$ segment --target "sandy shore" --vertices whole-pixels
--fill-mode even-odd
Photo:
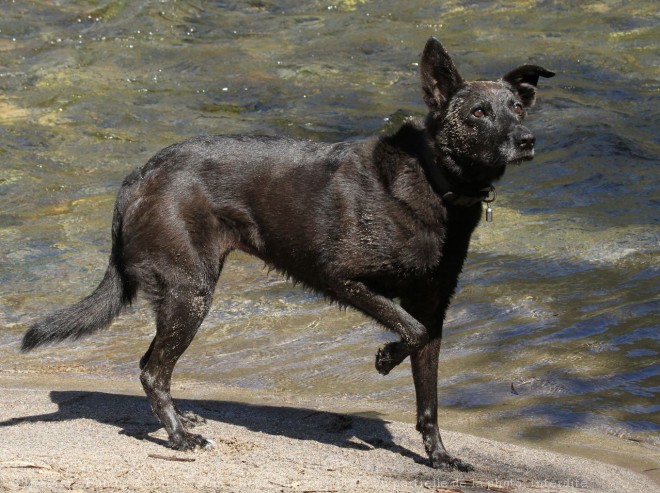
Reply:
[[[192,410],[207,420],[195,430],[217,441],[214,451],[178,452],[164,447],[166,435],[158,425],[138,389],[113,382],[91,383],[76,391],[66,384],[53,391],[29,384],[29,379],[0,377],[0,491],[45,492],[164,492],[280,491],[285,492],[461,492],[488,491],[511,492],[660,492],[660,487],[647,476],[623,468],[593,461],[444,430],[445,445],[454,453],[477,467],[473,473],[435,471],[427,467],[420,438],[410,423],[388,422],[376,417],[328,412],[332,404],[320,402],[303,406],[265,400],[260,405],[238,402],[229,395],[222,399],[189,398],[177,400],[181,410]]]

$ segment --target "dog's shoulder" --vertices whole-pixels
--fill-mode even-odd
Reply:
[[[417,156],[425,138],[425,126],[422,120],[413,118],[409,118],[403,122],[401,126],[394,132],[381,138],[382,143],[381,145],[396,151],[412,156]]]
[[[373,162],[390,194],[394,198],[410,213],[411,212],[424,223],[438,224],[444,220],[444,206],[442,202],[432,189],[421,162],[427,138],[423,122],[418,120],[411,119],[404,122],[394,133],[380,137],[373,145]]]
[[[425,137],[424,126],[420,121],[410,119],[406,121],[393,133],[381,136],[372,143],[372,162],[388,182],[393,182],[405,175],[420,171],[420,157]]]

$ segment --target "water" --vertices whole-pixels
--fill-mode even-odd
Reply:
[[[424,114],[417,73],[420,51],[429,35],[440,37],[467,78],[496,78],[521,63],[537,63],[559,73],[553,80],[542,80],[538,104],[528,122],[539,140],[536,160],[506,173],[494,205],[495,221],[478,228],[455,302],[450,309],[441,360],[440,402],[444,418],[495,427],[514,424],[520,435],[578,430],[658,444],[660,427],[658,187],[658,11],[656,2],[574,1],[461,2],[379,1],[303,2],[258,0],[247,2],[3,1],[0,23],[0,309],[0,372],[69,372],[136,379],[136,365],[154,330],[149,308],[140,302],[108,329],[85,342],[18,355],[19,338],[33,318],[87,295],[103,275],[109,250],[109,230],[114,196],[123,177],[162,147],[192,135],[207,133],[262,133],[331,141],[356,138],[390,130],[406,116]],[[374,350],[392,337],[354,311],[343,311],[267,272],[258,261],[236,253],[224,270],[213,308],[198,337],[177,367],[176,379],[223,384],[252,392],[286,393],[301,399],[367,399],[378,409],[411,414],[415,404],[407,362],[385,379],[373,370]]]

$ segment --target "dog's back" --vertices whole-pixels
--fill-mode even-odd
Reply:
[[[419,162],[402,150],[401,139],[420,138],[419,131],[412,128],[398,136],[337,144],[327,144],[272,137],[237,137],[217,136],[194,138],[164,149],[125,181],[123,222],[125,258],[138,265],[154,243],[161,249],[177,250],[171,242],[185,239],[214,250],[210,244],[222,243],[258,256],[272,266],[321,291],[335,278],[391,277],[394,284],[405,273],[424,270],[424,266],[439,259],[441,244],[438,236],[419,231],[419,217],[427,221],[426,228],[441,229],[443,208],[430,189]]]

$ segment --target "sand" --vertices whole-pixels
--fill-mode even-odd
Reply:
[[[5,374],[0,379],[0,491],[43,492],[226,492],[234,491],[313,492],[468,492],[487,491],[510,492],[649,492],[660,491],[652,476],[596,461],[445,430],[442,435],[448,450],[477,467],[471,474],[427,468],[420,437],[412,424],[388,421],[378,417],[331,412],[332,403],[320,401],[301,405],[264,398],[259,404],[240,402],[228,390],[224,398],[207,399],[197,396],[176,401],[182,410],[191,410],[207,419],[195,431],[216,440],[215,449],[181,452],[166,448],[166,435],[151,414],[146,400],[135,386],[113,381],[79,383],[53,380],[57,388],[34,385],[34,380]]]

